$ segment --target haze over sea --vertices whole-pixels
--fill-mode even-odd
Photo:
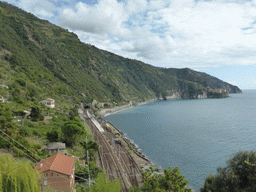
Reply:
[[[217,166],[225,166],[227,159],[240,150],[255,150],[256,144],[256,90],[243,90],[243,94],[230,94],[230,98],[220,99],[175,100],[163,101],[158,101],[139,106],[110,115],[104,118],[112,123],[123,132],[139,146],[144,154],[154,163],[165,168],[178,166],[181,172],[190,183],[189,186],[197,192],[203,185],[207,174],[211,173],[215,174]]]

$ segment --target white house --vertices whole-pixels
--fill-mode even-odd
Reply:
[[[55,107],[55,100],[50,98],[47,98],[47,99],[40,101],[39,104],[43,104],[48,107],[53,108]]]

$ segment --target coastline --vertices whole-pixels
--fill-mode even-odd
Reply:
[[[132,139],[126,136],[126,134],[117,128],[110,122],[107,121],[103,119],[103,117],[116,113],[117,113],[126,109],[130,109],[130,108],[156,101],[159,99],[155,98],[153,99],[151,99],[144,102],[136,103],[130,103],[126,105],[114,107],[115,108],[102,109],[98,114],[102,119],[106,123],[110,124],[120,135],[124,143],[125,142],[127,144],[128,150],[130,146],[131,148],[131,153],[133,157],[136,161],[142,170],[147,169],[152,166],[154,167],[155,166],[153,162],[147,158],[147,157],[138,146]]]
[[[121,136],[123,140],[126,144],[132,148],[132,149],[133,150],[129,149],[134,152],[133,156],[139,163],[141,168],[144,169],[149,166],[157,166],[152,161],[147,158],[146,154],[143,153],[143,152],[138,146],[131,138],[127,137],[126,133],[123,132],[117,128],[110,122],[109,122],[104,119],[103,118],[109,115],[117,113],[121,111],[152,102],[160,100],[176,100],[183,99],[180,94],[177,93],[170,96],[165,97],[165,99],[163,98],[156,98],[147,100],[143,102],[130,102],[130,103],[126,105],[118,106],[111,108],[102,109],[99,111],[97,116],[98,116],[104,120],[107,123],[111,124],[111,125]],[[208,98],[206,94],[197,96],[197,99],[204,99]],[[196,98],[191,98],[194,99]]]
[[[217,98],[225,98],[229,97],[229,93],[225,90],[221,89],[210,89],[206,91],[201,92],[203,93],[198,93],[191,96],[192,95],[187,94],[183,95],[184,94],[178,91],[164,97],[161,96],[157,98],[157,97],[147,100],[143,102],[134,102],[130,101],[130,103],[126,105],[118,106],[112,108],[108,108],[102,109],[98,112],[98,116],[102,117],[119,112],[123,110],[131,108],[137,106],[145,104],[151,102],[159,100],[168,100],[187,99],[198,99]]]
[[[124,110],[127,109],[141,105],[156,101],[159,99],[155,98],[153,99],[152,99],[142,102],[136,103],[130,102],[129,104],[120,106],[115,106],[117,107],[103,109],[99,111],[98,116],[103,117],[119,112]]]

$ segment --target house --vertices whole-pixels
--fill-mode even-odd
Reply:
[[[49,154],[56,153],[64,155],[67,155],[68,153],[67,149],[66,151],[66,147],[65,143],[57,142],[59,143],[52,143],[48,145],[46,149],[49,153]]]
[[[48,107],[53,108],[55,107],[55,100],[50,98],[47,98],[47,99],[40,101],[39,104],[43,104]]]
[[[69,192],[73,191],[73,190],[75,183],[75,175],[74,177],[75,169],[75,159],[64,155],[58,154],[55,155],[47,158],[40,161],[38,165],[37,165],[35,169],[43,173],[42,181],[41,179],[39,182],[42,187],[43,191],[44,187],[48,185],[57,191],[62,191]]]

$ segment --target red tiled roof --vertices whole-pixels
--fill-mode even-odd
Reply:
[[[75,159],[64,155],[59,154],[55,154],[57,155],[52,156],[40,161],[40,162],[36,167],[35,169],[39,171],[43,172],[47,170],[51,170],[62,173],[67,175],[71,175],[73,166],[74,166]]]

